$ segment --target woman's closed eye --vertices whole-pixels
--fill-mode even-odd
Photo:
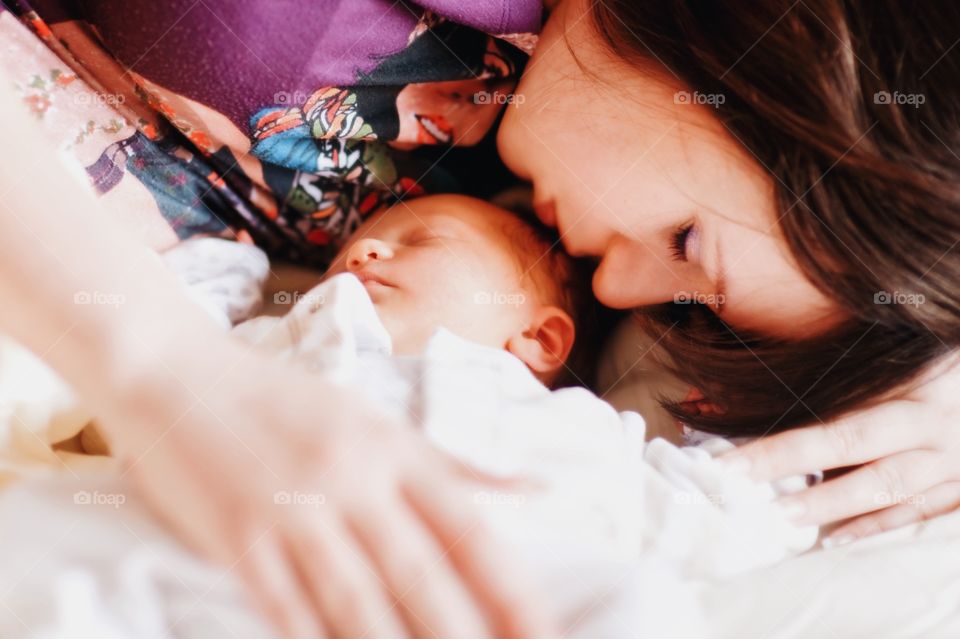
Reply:
[[[692,221],[686,223],[679,228],[675,230],[670,239],[670,253],[672,258],[677,261],[684,262],[690,261],[691,255],[695,252],[694,248],[699,235],[697,225]]]

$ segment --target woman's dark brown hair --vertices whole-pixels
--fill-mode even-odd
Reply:
[[[909,387],[930,364],[960,347],[960,24],[960,4],[952,1],[814,0],[713,1],[709,0],[600,0],[592,11],[593,23],[612,52],[644,69],[663,64],[693,91],[725,96],[715,111],[728,130],[774,178],[780,229],[798,266],[810,281],[844,309],[849,319],[828,334],[789,343],[735,330],[702,306],[670,304],[640,311],[640,321],[663,345],[676,373],[725,409],[725,415],[689,415],[681,404],[666,404],[669,411],[693,426],[727,435],[757,435],[832,418],[890,397]]]

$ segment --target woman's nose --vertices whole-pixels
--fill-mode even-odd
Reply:
[[[348,250],[346,263],[348,270],[353,271],[359,270],[372,261],[379,261],[388,260],[393,257],[393,252],[389,245],[379,240],[372,238],[364,238],[359,240]]]
[[[667,303],[689,304],[691,299],[712,291],[696,270],[685,264],[673,262],[668,255],[659,255],[652,246],[617,238],[607,249],[594,279],[594,291],[600,301],[614,308],[630,308]]]

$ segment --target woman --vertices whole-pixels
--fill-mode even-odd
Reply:
[[[525,99],[508,111],[498,135],[502,157],[517,174],[533,182],[540,218],[559,227],[570,253],[602,257],[594,282],[595,293],[607,306],[647,308],[643,323],[671,358],[680,378],[692,383],[705,398],[669,407],[685,422],[724,434],[757,436],[810,423],[819,425],[760,440],[729,460],[761,477],[864,465],[787,503],[802,522],[822,524],[872,512],[834,531],[831,541],[844,541],[955,509],[959,505],[957,372],[952,369],[960,335],[960,300],[955,285],[960,277],[960,157],[960,95],[953,89],[960,74],[960,55],[949,50],[959,37],[957,8],[889,2],[769,2],[736,10],[707,3],[569,0],[552,15],[517,90]],[[678,295],[706,304],[674,304]]]
[[[873,494],[885,490],[924,494],[931,515],[957,507],[957,452],[949,376],[925,380],[956,346],[958,320],[948,284],[958,270],[954,252],[923,262],[882,242],[865,222],[899,222],[896,238],[925,255],[957,240],[956,203],[942,184],[957,172],[949,154],[925,143],[926,163],[918,161],[918,139],[955,141],[956,101],[941,78],[956,72],[957,62],[940,39],[896,67],[910,34],[901,27],[879,28],[869,42],[870,6],[845,16],[836,2],[768,5],[699,15],[684,3],[600,3],[566,0],[551,17],[498,137],[502,155],[515,172],[533,181],[542,218],[559,226],[570,251],[604,257],[594,285],[602,302],[623,307],[658,305],[681,293],[711,296],[722,324],[695,308],[659,331],[679,371],[706,396],[684,418],[709,429],[729,424],[756,435],[761,424],[785,427],[826,419],[830,422],[774,437],[740,455],[759,477],[872,463],[812,490],[795,502],[809,521],[829,521],[878,509]],[[1,285],[5,299],[20,300],[1,327],[46,357],[94,407],[160,513],[202,552],[236,565],[275,619],[293,636],[325,627],[336,635],[375,625],[377,633],[405,623],[415,634],[548,636],[523,582],[506,570],[462,503],[473,478],[408,433],[394,429],[338,391],[239,349],[194,311],[146,250],[133,247],[96,214],[98,204],[54,166],[44,176],[59,188],[24,191],[20,175],[46,159],[35,128],[8,98],[1,104],[12,152],[0,159],[10,215],[2,219],[3,263]],[[822,386],[858,323],[875,319],[882,336],[872,357],[862,354]],[[876,89],[912,94],[939,85],[937,108],[919,115],[863,101]],[[278,490],[325,493],[326,508],[277,511],[270,498]],[[893,289],[925,294],[932,306],[872,305],[861,293]],[[77,288],[123,294],[128,303],[119,309],[71,304]],[[857,524],[896,525],[910,510],[901,503]],[[958,23],[913,10],[907,21],[921,31]],[[687,338],[710,354],[698,367],[682,348]],[[844,251],[855,232],[860,230],[858,261]],[[263,159],[277,159],[270,136],[261,137]],[[894,397],[906,384],[922,381],[906,400]],[[933,345],[918,328],[925,323],[938,341]],[[920,225],[906,224],[906,214],[922,214]],[[902,478],[899,487],[871,483]],[[666,318],[650,315],[651,331]]]

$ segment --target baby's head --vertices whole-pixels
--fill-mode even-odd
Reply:
[[[352,271],[362,280],[393,340],[396,354],[414,354],[422,352],[432,334],[441,326],[468,340],[513,352],[545,383],[554,383],[567,371],[565,365],[573,350],[577,329],[575,321],[586,315],[586,305],[593,306],[588,273],[565,253],[547,231],[513,213],[478,199],[455,195],[437,195],[403,202],[368,219],[335,258],[328,275]]]

